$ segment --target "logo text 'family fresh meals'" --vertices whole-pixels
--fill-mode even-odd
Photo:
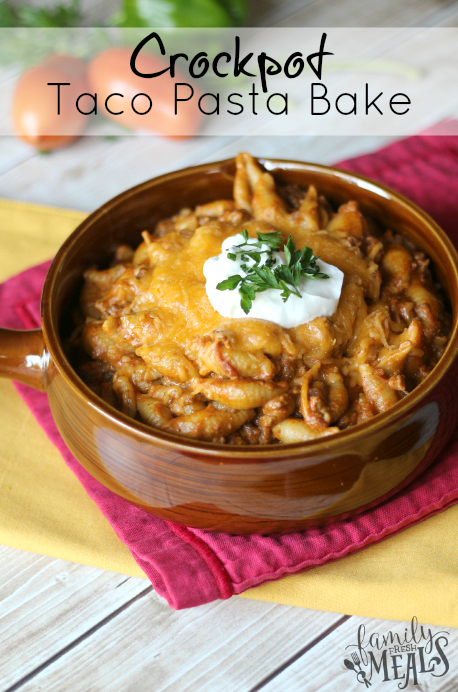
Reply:
[[[420,684],[423,677],[441,678],[447,674],[450,667],[446,653],[449,633],[443,630],[435,632],[430,628],[419,624],[416,617],[413,617],[409,627],[404,627],[402,631],[390,630],[384,633],[375,632],[368,634],[364,625],[360,625],[355,642],[348,645],[343,663],[346,668],[354,673],[358,681],[367,689],[375,682],[397,681],[397,687],[402,690]]]

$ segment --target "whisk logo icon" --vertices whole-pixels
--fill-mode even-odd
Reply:
[[[367,689],[373,685],[372,681],[381,682],[396,681],[397,689],[404,690],[418,685],[420,676],[424,677],[441,678],[451,669],[445,650],[448,645],[449,632],[443,630],[437,631],[419,624],[415,616],[408,627],[402,627],[402,631],[391,630],[381,633],[377,632],[367,633],[364,625],[360,625],[357,634],[357,640],[346,647],[347,653],[343,661],[344,667],[355,674],[357,681]]]

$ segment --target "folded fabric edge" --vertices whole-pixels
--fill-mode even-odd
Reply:
[[[293,567],[287,567],[275,573],[267,574],[262,574],[262,583],[259,579],[255,579],[244,582],[242,586],[234,585],[234,594],[239,595],[250,589],[258,587],[267,582],[275,582],[285,577],[305,572],[311,569],[320,567],[345,558],[390,538],[415,525],[433,516],[446,510],[458,502],[458,497],[456,493],[450,493],[439,502],[435,506],[421,509],[416,515],[407,517],[403,522],[398,523],[393,530],[393,526],[385,529],[378,533],[370,534],[362,541],[349,545],[339,552],[329,553],[326,558],[321,557]]]

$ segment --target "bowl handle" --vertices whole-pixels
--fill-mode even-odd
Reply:
[[[49,356],[45,348],[43,334],[41,329],[22,331],[0,328],[0,377],[6,377],[30,386],[41,391],[46,390],[46,383],[45,374]]]

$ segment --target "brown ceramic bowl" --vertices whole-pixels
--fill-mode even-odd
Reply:
[[[161,176],[122,193],[89,216],[67,240],[57,254],[46,279],[42,301],[42,331],[22,332],[2,331],[0,341],[0,369],[3,374],[47,392],[55,421],[66,443],[84,467],[105,486],[137,506],[167,520],[198,528],[233,533],[271,533],[295,531],[358,512],[381,501],[414,479],[432,462],[449,438],[456,420],[457,398],[453,391],[453,362],[458,348],[458,256],[446,234],[420,209],[400,195],[365,178],[336,169],[306,163],[261,159],[263,165],[279,179],[305,186],[312,182],[334,203],[357,199],[364,213],[413,240],[432,259],[435,272],[448,297],[453,311],[453,329],[445,354],[426,380],[402,401],[369,421],[319,441],[269,446],[234,447],[196,441],[158,431],[119,413],[99,399],[81,380],[66,357],[63,343],[71,328],[69,316],[81,288],[83,270],[93,264],[106,265],[120,243],[139,244],[141,231],[181,208],[232,196],[234,160],[207,164]]]

